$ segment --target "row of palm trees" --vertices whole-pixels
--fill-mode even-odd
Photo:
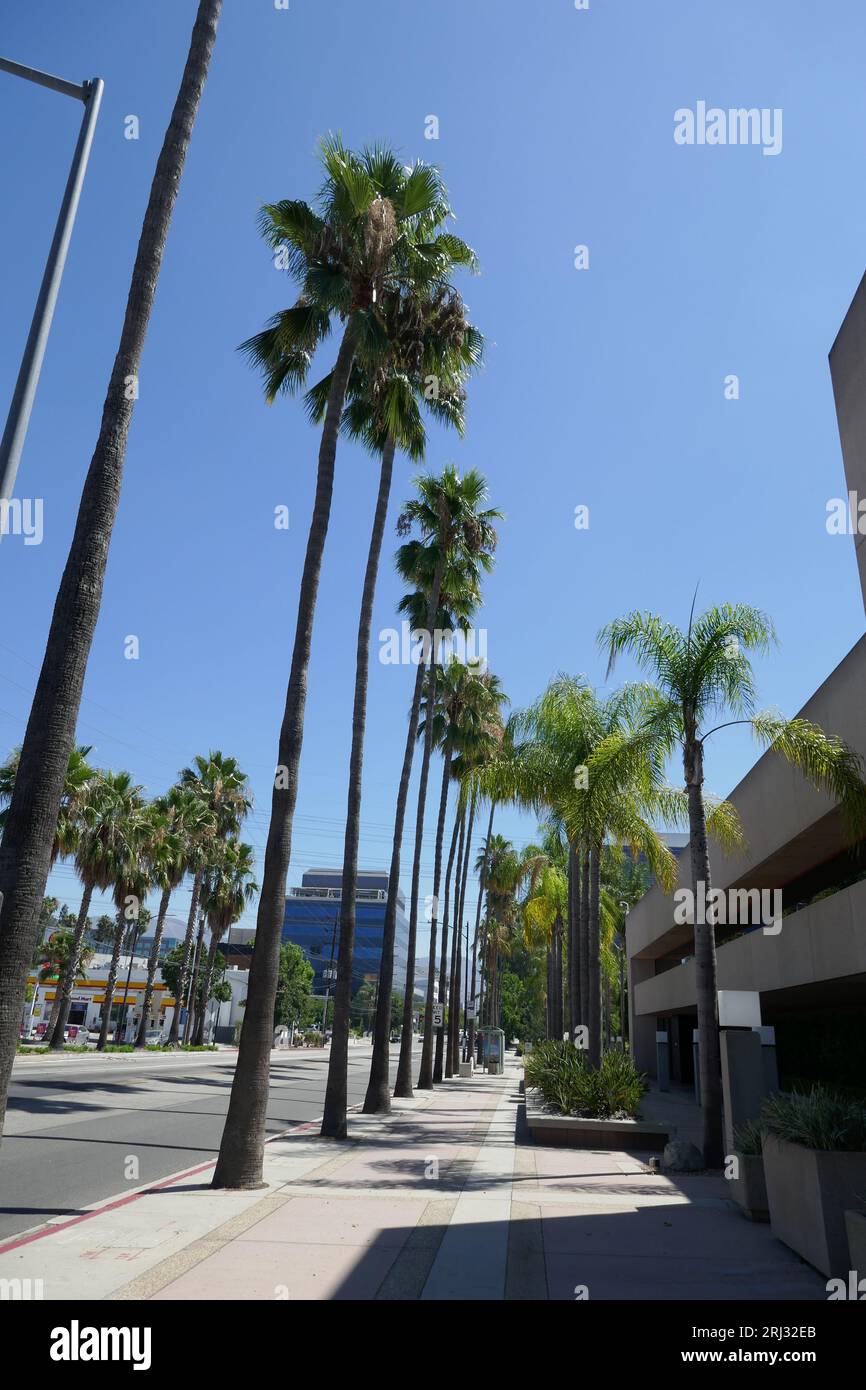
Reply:
[[[528,876],[531,887],[521,909],[525,926],[545,943],[548,954],[548,1014],[551,1037],[584,1029],[590,1062],[597,1065],[602,1053],[603,961],[610,944],[601,876],[611,843],[629,847],[633,858],[642,857],[663,889],[670,892],[677,879],[676,862],[654,826],[659,822],[688,827],[691,883],[695,902],[711,888],[710,838],[726,851],[743,845],[742,829],[733,806],[710,795],[703,784],[706,743],[715,733],[736,723],[750,727],[759,744],[786,759],[841,806],[853,840],[866,834],[866,787],[860,758],[842,741],[804,719],[787,720],[774,711],[758,711],[751,653],[767,651],[776,638],[770,618],[752,606],[723,604],[691,617],[685,631],[653,614],[636,611],[605,626],[598,639],[611,671],[619,655],[630,654],[651,678],[602,697],[583,677],[558,676],[528,710],[512,717],[496,752],[473,771],[468,782],[473,794],[543,814],[565,851],[549,842],[518,857],[507,843],[488,837],[480,865],[487,882],[486,973],[492,1019],[498,1015],[498,964],[514,912],[515,887]],[[715,931],[711,914],[693,923],[705,1162],[718,1167],[722,1160],[721,1075],[717,1012]],[[669,786],[668,773],[672,758],[681,760],[684,788]],[[615,904],[607,903],[608,924]]]
[[[82,897],[59,978],[46,1040],[51,1049],[62,1050],[75,981],[83,965],[90,906],[94,893],[110,893],[116,912],[98,1048],[107,1046],[120,958],[125,948],[131,953],[150,917],[144,903],[151,891],[160,893],[136,1046],[144,1046],[163,934],[172,894],[187,876],[191,879],[191,900],[184,940],[180,982],[168,1042],[178,1046],[181,1008],[192,973],[194,950],[199,957],[206,927],[210,933],[209,951],[202,966],[204,1002],[208,999],[220,941],[254,895],[254,850],[239,838],[242,822],[251,806],[247,780],[236,760],[217,751],[195,758],[165,794],[148,802],[129,772],[98,769],[89,762],[91,747],[77,744],[71,753],[51,859],[70,859],[82,886]],[[17,750],[0,769],[0,828],[5,826],[21,759]],[[188,1016],[187,1037],[196,1045],[203,1040],[204,1012],[200,1008],[193,1027]]]
[[[346,1133],[348,1037],[370,630],[395,456],[424,457],[427,417],[463,432],[467,383],[484,347],[452,278],[476,267],[475,254],[451,229],[452,210],[439,170],[421,162],[408,167],[383,146],[354,153],[334,136],[321,144],[322,185],[314,204],[289,198],[262,209],[262,235],[295,284],[295,300],[243,346],[264,379],[267,400],[303,390],[308,417],[321,428],[313,510],[302,573],[240,1049],[214,1184],[256,1187],[261,1181],[274,1005],[316,605],[329,522],[339,435],[359,440],[379,461],[379,477],[359,611],[334,1028],[322,1134],[338,1138]],[[431,1085],[454,1064],[455,1017],[435,1039],[431,1025],[437,937],[440,997],[460,978],[460,934],[474,820],[485,801],[540,808],[560,823],[568,845],[566,912],[551,955],[569,970],[564,997],[588,1031],[591,1056],[600,1057],[599,953],[604,845],[612,837],[640,846],[663,883],[673,869],[651,826],[660,810],[684,815],[692,833],[692,875],[709,883],[708,832],[736,833],[730,809],[703,796],[703,758],[707,719],[728,710],[856,811],[859,769],[849,752],[805,723],[755,715],[749,651],[766,645],[772,631],[762,614],[742,606],[710,610],[683,632],[651,615],[632,614],[604,632],[610,660],[627,651],[649,667],[657,683],[602,699],[584,682],[562,679],[523,718],[503,725],[501,693],[484,673],[440,665],[436,651],[416,670],[397,796],[375,1045],[365,1110],[388,1109],[388,1042],[397,886],[410,778],[420,730],[423,767],[416,822],[412,909],[417,934],[418,860],[431,753],[438,740],[444,766],[437,825],[425,1037],[418,1085]],[[12,789],[0,854],[0,1121],[48,871],[57,849],[84,677],[98,615],[135,394],[127,385],[137,375],[172,212],[215,40],[221,0],[200,0],[187,61],[157,166],[139,241],[121,338]],[[409,586],[403,609],[424,632],[470,619],[480,603],[480,579],[492,564],[496,520],[481,475],[449,470],[423,477],[399,524],[408,538],[397,558]],[[715,957],[712,928],[696,927],[702,1076],[708,1152],[718,1152],[718,1047],[713,1043]],[[491,947],[492,828],[489,821],[485,861],[488,919],[472,945],[487,961],[495,1004],[495,946]],[[147,864],[119,844],[121,899],[141,897]],[[678,746],[683,760],[685,794],[672,794],[663,786],[663,766]],[[332,369],[310,387],[308,379],[319,350],[335,332],[340,338]],[[451,782],[458,786],[448,866],[443,877],[444,835]],[[194,906],[208,890],[205,866],[191,864]],[[411,1089],[410,1053],[400,1053],[399,1093]],[[183,823],[181,807],[165,807],[166,835]],[[231,834],[215,812],[214,840]]]

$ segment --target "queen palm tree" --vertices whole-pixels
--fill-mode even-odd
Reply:
[[[765,653],[776,639],[771,619],[758,609],[744,604],[712,606],[695,619],[694,602],[686,632],[651,613],[634,612],[607,625],[599,635],[599,644],[607,651],[610,670],[621,653],[630,653],[653,678],[655,684],[644,692],[633,746],[641,758],[649,752],[659,760],[678,750],[682,758],[688,814],[692,887],[696,903],[701,886],[708,895],[711,890],[707,803],[704,787],[704,753],[706,741],[719,730],[735,724],[749,725],[759,743],[797,767],[808,780],[834,797],[846,813],[853,837],[866,824],[866,797],[861,760],[847,744],[804,719],[787,720],[772,711],[756,712],[756,687],[749,652]],[[717,1014],[716,953],[714,921],[694,922],[694,939],[704,1158],[707,1168],[721,1167],[723,1157],[721,1072]]]
[[[501,835],[494,835],[486,846],[487,858],[487,883],[489,899],[488,917],[484,927],[482,956],[486,978],[486,1014],[488,1026],[498,1027],[501,1004],[499,985],[499,970],[502,957],[508,954],[512,929],[516,915],[516,893],[523,874],[523,866],[511,842]]]
[[[600,860],[607,836],[623,840],[640,848],[663,885],[673,885],[676,864],[651,823],[661,804],[663,767],[629,740],[628,715],[637,697],[631,688],[602,702],[582,678],[559,676],[518,722],[522,738],[512,758],[495,761],[478,775],[483,790],[531,810],[551,812],[563,826],[570,846],[582,846],[583,868],[580,956],[580,976],[585,989],[578,1021],[587,1028],[590,1061],[597,1065],[601,1056],[600,891]],[[562,1027],[561,977],[557,966],[554,1014],[558,1027]]]
[[[167,236],[193,128],[212,53],[222,0],[200,0],[183,75],[156,167],[136,253],[120,341],[106,395],[98,440],[86,478],[72,542],[54,608],[46,648],[27,724],[18,773],[0,850],[0,1130],[1,1133],[29,962],[34,947],[68,761],[73,745],[87,663],[99,613],[110,542],[120,495],[127,438],[133,411],[140,364]]]
[[[188,812],[188,870],[193,873],[192,894],[185,935],[179,985],[169,1033],[169,1045],[175,1047],[179,1042],[180,1015],[189,977],[195,933],[195,927],[204,872],[211,861],[214,840],[238,834],[241,824],[252,805],[247,778],[236,759],[213,749],[207,756],[197,755],[192,764],[180,772],[180,786],[189,791],[199,800],[202,810],[200,818],[196,820],[191,807]]]
[[[161,891],[155,930],[148,961],[147,974],[141,1018],[135,1044],[136,1049],[144,1049],[164,928],[172,893],[180,884],[188,872],[196,873],[203,864],[216,831],[215,814],[191,785],[176,784],[152,805],[153,831],[151,866],[154,883]],[[179,1018],[180,1008],[176,1000],[174,1015]]]
[[[407,171],[390,151],[375,148],[355,156],[335,137],[320,146],[326,180],[317,211],[302,202],[286,201],[263,209],[263,231],[301,287],[300,299],[247,345],[251,357],[264,370],[268,397],[304,384],[314,350],[330,331],[334,318],[343,323],[340,347],[331,377],[320,443],[315,499],[301,583],[295,638],[279,745],[253,957],[239,1053],[214,1186],[256,1187],[261,1180],[273,1015],[279,972],[279,954],[301,746],[314,613],[331,505],[337,440],[353,362],[360,344],[384,337],[380,307],[392,293],[442,281],[456,263],[473,264],[473,254],[453,234],[436,234],[448,209],[438,171],[419,163]],[[336,1073],[326,1105],[332,1131],[339,1129],[339,1079]]]
[[[255,852],[252,846],[230,839],[223,842],[214,862],[208,869],[204,877],[201,896],[201,903],[211,935],[201,994],[201,1001],[193,1039],[193,1045],[201,1045],[204,1040],[204,1019],[213,979],[217,950],[225,933],[242,915],[246,904],[252,900],[258,888],[253,876],[255,865]]]
[[[542,852],[533,866],[528,894],[522,906],[525,944],[530,950],[540,944],[545,948],[547,960],[548,1038],[559,1038],[562,1034],[561,975],[557,969],[563,922],[568,906],[568,876]]]

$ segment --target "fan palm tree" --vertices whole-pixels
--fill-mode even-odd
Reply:
[[[213,979],[217,949],[225,933],[242,915],[246,904],[252,900],[259,887],[253,877],[255,866],[255,852],[252,846],[233,840],[223,841],[215,861],[208,869],[204,877],[200,901],[211,935],[201,994],[201,1001],[193,1039],[194,1046],[204,1042],[204,1019]]]
[[[211,860],[214,839],[236,836],[251,806],[248,780],[235,758],[224,755],[218,750],[211,750],[207,756],[197,755],[192,764],[181,771],[179,785],[198,797],[203,813],[197,821],[191,809],[188,814],[188,870],[193,873],[192,894],[185,935],[179,985],[169,1033],[169,1046],[177,1046],[179,1042],[180,1015],[189,977],[203,875]]]
[[[262,230],[300,287],[300,299],[246,345],[252,360],[264,370],[268,399],[305,383],[312,355],[338,318],[342,323],[342,338],[331,377],[320,442],[315,499],[302,577],[292,658],[279,744],[253,958],[237,1066],[213,1185],[246,1188],[261,1183],[272,1027],[279,970],[279,954],[303,728],[313,621],[332,497],[337,440],[353,363],[361,345],[384,338],[380,306],[394,293],[442,282],[456,264],[473,265],[472,252],[454,235],[438,231],[449,210],[438,171],[420,163],[407,170],[389,150],[373,149],[356,156],[333,137],[320,146],[326,179],[317,210],[302,202],[285,201],[263,209]],[[335,1074],[330,1102],[325,1099],[332,1129],[339,1129],[339,1080]]]
[[[83,888],[83,895],[73,935],[73,948],[59,987],[48,1032],[49,1046],[56,1051],[62,1049],[71,1006],[71,998],[79,968],[92,897],[95,891],[105,891],[113,885],[118,850],[125,840],[127,821],[141,804],[142,788],[134,783],[129,772],[100,772],[94,773],[86,800],[81,805],[81,817],[75,852],[75,869]]]
[[[414,1033],[414,997],[421,856],[430,762],[433,745],[433,720],[426,720],[417,735],[422,741],[422,756],[419,776],[407,945],[406,977],[399,1058],[394,1089],[395,1097],[412,1098],[412,1053]],[[440,605],[433,622],[433,630],[452,631],[460,624],[468,621],[472,613],[474,596],[465,589],[452,598],[451,610]],[[418,589],[402,597],[398,609],[408,617],[412,631],[424,630],[427,617],[428,599],[423,589]],[[435,702],[436,665],[431,663],[426,669],[421,696],[430,708]]]
[[[116,913],[115,934],[106,983],[97,1050],[103,1051],[108,1041],[120,957],[125,943],[133,950],[141,910],[152,883],[148,859],[153,831],[153,825],[144,802],[137,795],[128,799],[123,814],[118,816],[109,863],[112,895]],[[119,1036],[120,1016],[115,1032]]]
[[[472,782],[472,774],[477,767],[483,765],[500,747],[502,735],[501,707],[506,699],[498,677],[487,670],[480,674],[480,687],[473,691],[468,718],[463,715],[456,733],[457,756],[452,760],[452,774],[460,787],[460,800],[468,810],[465,834],[465,843],[461,843],[459,876],[455,878],[455,908],[451,955],[451,977],[449,989],[448,1044],[446,1049],[445,1072],[447,1077],[454,1075],[459,1065],[459,1030],[464,909],[473,832],[478,799],[477,789]]]
[[[222,0],[200,0],[183,75],[156,167],[136,253],[120,341],[105,400],[98,441],[87,473],[71,546],[54,607],[46,648],[23,742],[19,769],[0,852],[0,1133],[2,1128],[28,967],[38,931],[38,919],[49,868],[63,786],[73,745],[87,663],[99,613],[110,542],[120,494],[127,439],[132,416],[141,360],[169,227],[215,40]]]
[[[323,1133],[338,1135],[345,1129],[345,1094],[356,912],[355,898],[370,631],[374,595],[391,482],[394,453],[398,444],[411,458],[423,458],[426,437],[418,400],[424,383],[432,378],[438,383],[433,414],[464,432],[463,383],[470,367],[481,358],[481,337],[466,321],[461,299],[451,288],[439,287],[430,299],[404,293],[383,306],[388,347],[371,360],[359,359],[356,384],[350,381],[351,398],[347,410],[349,432],[382,457],[380,482],[364,585],[358,631],[352,740],[339,931],[339,958],[329,1070],[334,1076],[330,1101],[326,1101]],[[395,816],[395,834],[384,929],[386,939],[395,932],[400,850],[412,752],[407,744]]]
[[[154,883],[161,891],[156,925],[149,955],[142,1013],[135,1044],[136,1049],[144,1049],[163,932],[172,893],[189,871],[195,873],[202,866],[216,831],[215,814],[191,785],[176,784],[165,796],[152,803],[153,832],[151,854],[151,869]],[[179,1018],[180,1008],[176,1000],[174,1015]]]
[[[70,753],[61,795],[60,806],[50,857],[50,866],[54,865],[58,858],[65,858],[74,853],[78,843],[82,810],[90,795],[97,773],[87,760],[92,750],[91,745],[74,745]],[[0,832],[5,828],[22,752],[19,747],[13,751],[7,761],[0,769]]]
[[[501,514],[482,505],[488,498],[483,477],[472,469],[462,479],[451,465],[440,475],[425,474],[415,480],[418,495],[407,503],[398,523],[398,534],[408,535],[414,525],[421,534],[401,546],[397,555],[397,572],[427,594],[428,604],[424,632],[430,662],[435,665],[440,658],[433,620],[441,604],[462,611],[468,603],[461,595],[477,592],[479,575],[491,568],[496,539],[493,523]],[[414,687],[400,780],[391,859],[370,1076],[364,1103],[364,1113],[386,1113],[390,1110],[389,1071],[390,1002],[392,994],[397,898],[404,817],[417,731],[424,674],[420,661]],[[345,1126],[345,1107],[341,1112],[338,1092],[335,1124]],[[438,887],[434,882],[434,912]],[[441,870],[441,842],[438,862]]]
[[[853,837],[866,824],[866,797],[861,760],[847,744],[804,719],[786,720],[773,711],[756,712],[756,687],[749,652],[765,653],[776,639],[769,616],[749,605],[715,605],[696,618],[693,606],[686,632],[651,613],[634,612],[607,625],[599,635],[599,644],[608,653],[609,671],[621,653],[629,653],[652,676],[654,684],[644,692],[633,746],[639,755],[664,759],[677,750],[681,754],[688,807],[692,888],[697,903],[699,891],[711,892],[707,805],[704,787],[704,753],[706,741],[721,729],[736,724],[749,725],[758,742],[799,769],[808,780],[834,797],[846,813]],[[719,1045],[714,921],[694,922],[694,940],[704,1159],[708,1168],[720,1167],[723,1159],[721,1066]]]

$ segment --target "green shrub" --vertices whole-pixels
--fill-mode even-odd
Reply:
[[[734,1137],[734,1149],[743,1156],[756,1156],[762,1153],[763,1126],[759,1122],[751,1121],[746,1121],[735,1130]]]
[[[577,1048],[570,1042],[550,1041],[539,1043],[525,1062],[524,1071],[527,1086],[538,1090],[549,1107],[561,1114],[586,1118],[603,1119],[635,1118],[640,1100],[646,1088],[643,1077],[637,1070],[630,1055],[617,1048],[605,1053],[598,1069],[590,1065],[586,1052]]]
[[[763,1129],[781,1140],[816,1150],[854,1152],[866,1152],[866,1103],[847,1098],[821,1086],[814,1086],[810,1092],[777,1093],[764,1101],[761,1118]]]

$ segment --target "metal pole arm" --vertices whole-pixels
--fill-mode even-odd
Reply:
[[[66,80],[5,58],[0,57],[0,70],[7,72],[51,89],[79,100],[86,101],[90,84],[75,84]]]

